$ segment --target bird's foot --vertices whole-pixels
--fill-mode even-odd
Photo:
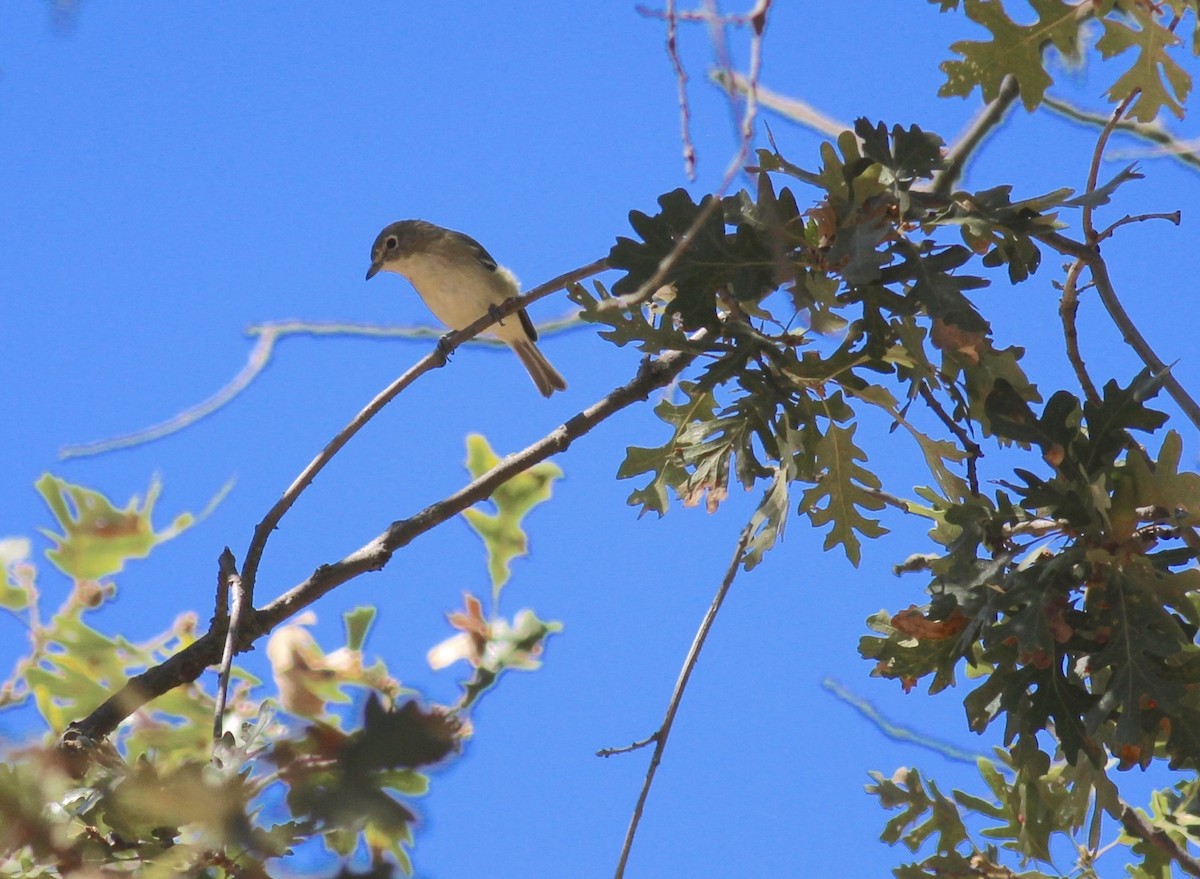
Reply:
[[[503,326],[503,320],[505,316],[502,308],[516,297],[512,297],[503,303],[489,305],[488,310],[488,314],[498,325]]]
[[[452,341],[453,332],[449,332],[439,337],[435,347],[444,362],[449,362],[451,354],[453,350]]]

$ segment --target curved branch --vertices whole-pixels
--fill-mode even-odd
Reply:
[[[1103,303],[1111,318],[1121,332],[1124,340],[1156,375],[1165,373],[1164,387],[1194,425],[1200,430],[1200,407],[1172,374],[1168,365],[1159,358],[1133,322],[1121,303],[1112,284],[1105,262],[1098,249],[1076,241],[1057,232],[1038,233],[1035,237],[1063,254],[1072,256],[1086,264],[1091,272],[1093,282]]]
[[[1171,158],[1194,169],[1200,169],[1200,155],[1191,143],[1181,141],[1157,123],[1143,123],[1135,120],[1121,119],[1116,126],[1116,130],[1158,145],[1164,149],[1148,153],[1144,157],[1151,158],[1162,157]],[[1059,99],[1046,95],[1041,102],[1044,106],[1070,120],[1102,128],[1108,123],[1110,117],[1083,110]],[[1120,153],[1127,154],[1128,150]]]
[[[1167,373],[1163,385],[1194,426],[1200,429],[1200,407],[1170,372],[1170,367],[1159,358],[1132,321],[1116,294],[1103,259],[1097,254],[1089,266],[1097,291],[1111,318],[1120,330],[1124,339],[1155,375]]]
[[[601,259],[558,276],[519,297],[507,301],[491,314],[484,315],[465,329],[447,334],[445,340],[370,401],[326,446],[303,470],[257,525],[243,562],[241,577],[247,603],[252,607],[257,570],[269,536],[299,496],[337,452],[372,418],[393,399],[423,374],[446,363],[449,355],[462,343],[490,327],[500,318],[514,313],[526,305],[601,271],[607,266],[606,260]]]
[[[245,330],[245,335],[258,338],[245,363],[235,377],[209,397],[156,424],[125,434],[100,440],[68,445],[59,450],[60,460],[101,455],[120,449],[135,447],[172,435],[213,414],[231,402],[251,385],[269,364],[278,343],[288,336],[300,335],[321,337],[344,336],[395,339],[439,339],[446,331],[433,326],[383,326],[375,324],[281,320],[252,325]],[[576,312],[536,324],[539,338],[581,324]],[[492,347],[505,347],[503,340],[477,336],[469,341],[473,344]]]
[[[1088,401],[1097,405],[1100,401],[1100,396],[1086,369],[1079,347],[1076,320],[1079,305],[1078,296],[1078,276],[1085,263],[1082,259],[1077,259],[1069,266],[1063,286],[1063,292],[1059,308],[1060,317],[1063,325],[1064,339],[1067,355]]]
[[[406,519],[399,520],[361,548],[334,563],[320,566],[305,580],[249,617],[239,649],[268,633],[271,629],[336,587],[367,572],[383,569],[397,549],[490,495],[500,485],[522,471],[562,451],[612,415],[647,396],[655,389],[668,385],[697,356],[693,353],[672,351],[654,361],[644,360],[635,378],[618,387],[521,452],[512,455],[458,491]],[[223,644],[223,627],[217,625],[175,655],[132,679],[88,716],[69,725],[58,745],[78,765],[84,765],[92,748],[142,705],[178,686],[195,681],[210,666],[220,661]]]

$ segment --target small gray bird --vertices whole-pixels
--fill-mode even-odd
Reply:
[[[380,232],[372,247],[370,267],[366,274],[367,281],[381,270],[399,273],[410,282],[434,316],[453,330],[463,329],[488,313],[489,309],[519,295],[519,285],[513,273],[499,264],[478,242],[466,235],[420,220],[404,220],[390,224]],[[535,345],[538,333],[524,308],[512,319],[494,325],[489,331],[510,346],[520,359],[543,396],[549,396],[556,390],[566,390],[566,382]]]

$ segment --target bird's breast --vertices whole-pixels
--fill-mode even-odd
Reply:
[[[430,255],[407,257],[388,267],[407,278],[434,316],[451,329],[460,330],[472,324],[492,307],[519,293],[519,287],[511,272],[501,267],[493,270],[457,259],[446,259]],[[519,323],[514,315],[512,321],[506,320],[504,327],[492,329],[504,339],[511,323],[519,331]]]

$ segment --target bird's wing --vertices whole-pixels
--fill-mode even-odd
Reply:
[[[496,271],[498,267],[498,263],[482,245],[474,239],[467,235],[460,232],[451,232],[461,243],[470,248],[474,255],[483,266],[490,271]]]

